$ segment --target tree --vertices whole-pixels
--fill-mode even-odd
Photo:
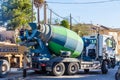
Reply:
[[[24,26],[28,24],[28,23],[32,21],[31,17],[32,19],[32,7],[31,0],[8,0],[2,4],[3,14],[3,18],[4,22],[7,22],[8,26],[13,28],[14,29],[17,27]],[[34,18],[35,21],[35,16]],[[35,15],[35,13],[33,14]]]
[[[68,21],[66,20],[62,20],[60,24],[60,25],[65,27],[69,29],[70,29],[70,26]]]

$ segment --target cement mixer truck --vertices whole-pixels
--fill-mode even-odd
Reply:
[[[107,45],[102,44],[101,41],[103,41],[102,35],[100,36],[99,34],[95,36],[85,37],[82,38],[74,32],[70,30],[60,26],[44,25],[39,25],[38,27],[36,23],[30,23],[31,30],[29,30],[21,31],[21,41],[22,39],[21,45],[27,46],[29,49],[28,54],[31,55],[31,59],[32,69],[36,71],[34,72],[44,71],[49,72],[53,75],[57,76],[61,76],[64,74],[72,75],[77,73],[80,69],[84,70],[85,72],[89,72],[89,70],[96,69],[101,69],[102,73],[105,74],[108,72],[108,68],[111,68],[111,60],[112,62],[111,58],[108,55],[107,49],[105,46]],[[114,45],[113,43],[111,51],[112,50],[114,53],[113,45]],[[114,59],[114,55],[113,57],[112,59]],[[101,42],[101,46],[100,44]]]

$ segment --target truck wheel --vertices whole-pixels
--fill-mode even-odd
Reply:
[[[113,60],[111,63],[111,66],[114,70],[115,66],[115,62]]]
[[[89,72],[89,69],[84,69],[84,72],[87,73]]]
[[[120,74],[117,72],[115,75],[115,80],[120,80]]]
[[[6,60],[1,60],[0,63],[0,77],[2,78],[6,77],[8,73],[10,70],[10,66],[8,61]]]
[[[108,65],[108,69],[110,69],[112,65],[110,61],[109,60],[107,61]]]
[[[63,75],[65,71],[65,67],[64,63],[60,62],[62,63],[57,63],[53,64],[52,70],[52,74],[56,76],[62,76]]]
[[[107,74],[108,70],[108,66],[107,61],[103,61],[101,67],[102,74]]]
[[[74,62],[70,63],[69,64],[67,70],[67,74],[69,75],[73,75],[77,73],[78,71],[78,63],[72,63]]]

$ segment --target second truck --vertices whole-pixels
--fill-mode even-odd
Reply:
[[[28,47],[29,49],[29,50],[28,54],[31,55],[31,60],[32,69],[34,69],[36,73],[37,72],[42,71],[46,71],[51,73],[56,76],[60,76],[64,74],[66,74],[70,75],[75,74],[81,69],[85,71],[85,72],[89,72],[89,70],[96,69],[101,69],[102,73],[105,74],[108,72],[108,68],[114,68],[115,64],[115,45],[116,45],[115,41],[112,36],[102,35],[99,34],[91,36],[85,36],[82,38],[74,32],[70,30],[60,26],[44,25],[39,25],[38,27],[36,23],[30,23],[31,30],[29,30],[21,31],[21,39],[22,41],[21,45],[24,45]]]

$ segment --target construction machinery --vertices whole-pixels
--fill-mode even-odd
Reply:
[[[108,68],[111,68],[111,64],[112,65],[110,61],[111,57],[107,54],[109,54],[108,50],[110,49],[110,51],[114,52],[115,48],[115,44],[114,40],[108,38],[113,38],[108,36],[106,37],[109,37],[104,39],[102,35],[98,34],[94,36],[84,37],[82,38],[74,32],[61,26],[43,25],[38,25],[38,27],[36,23],[30,23],[31,30],[25,30],[24,33],[21,30],[21,35],[22,41],[21,45],[27,46],[29,48],[29,52],[28,53],[31,57],[31,59],[32,69],[36,71],[34,72],[44,71],[49,72],[56,76],[60,76],[64,74],[66,74],[70,75],[75,74],[81,69],[82,69],[86,72],[89,72],[89,70],[96,69],[101,69],[102,73],[105,74],[108,72]],[[111,40],[110,41],[110,43],[113,43],[111,47],[107,46],[107,42],[105,45],[105,39]],[[114,55],[113,58],[114,60]],[[109,45],[109,42],[108,43]]]
[[[24,50],[25,52],[27,48],[25,46],[21,46],[17,44],[6,42],[0,42],[0,77],[6,77],[9,72],[10,72],[10,68],[22,68],[23,67],[23,63],[21,62],[23,62],[23,58]]]
[[[20,45],[15,43],[15,31],[6,30],[6,28],[2,28],[4,29],[1,29],[0,34],[0,77],[6,77],[9,72],[10,72],[11,68],[22,68],[23,66],[23,59],[24,55],[23,57],[24,51],[25,51],[28,49],[24,46],[20,46]]]

